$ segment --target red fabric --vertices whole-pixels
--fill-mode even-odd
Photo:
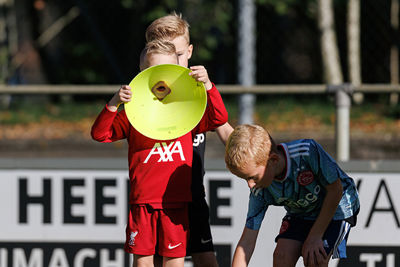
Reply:
[[[207,91],[207,107],[202,119],[192,132],[176,139],[164,141],[151,139],[141,134],[131,126],[126,116],[125,111],[115,112],[111,112],[106,106],[97,118],[92,128],[91,134],[93,139],[97,141],[106,143],[115,141],[126,138],[129,145],[128,158],[130,183],[131,187],[130,200],[130,204],[157,203],[167,204],[165,203],[187,202],[191,201],[191,174],[193,150],[193,139],[196,134],[212,130],[227,122],[228,116],[221,97],[214,85],[211,90]]]
[[[147,205],[133,205],[130,210],[126,233],[125,251],[129,253],[140,255],[155,255],[155,248],[158,247],[158,254],[165,257],[184,257],[186,254],[187,240],[189,228],[188,211],[187,204],[180,208],[154,209]]]

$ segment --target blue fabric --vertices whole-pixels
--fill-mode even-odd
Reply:
[[[348,233],[345,238],[338,246],[335,251],[333,256],[332,257],[333,259],[340,258],[347,258],[346,247],[347,249],[347,243]]]
[[[335,220],[341,220],[353,216],[359,208],[359,200],[358,195],[354,181],[343,171],[340,168],[331,156],[329,156],[317,142],[311,139],[302,139],[280,144],[280,148],[285,152],[287,163],[286,175],[282,181],[274,180],[271,185],[267,188],[251,190],[249,198],[249,203],[246,223],[246,227],[255,230],[259,229],[269,205],[282,206],[286,209],[287,214],[307,219],[315,220],[319,213],[326,193],[325,187],[340,178],[343,188],[343,195],[333,218]]]

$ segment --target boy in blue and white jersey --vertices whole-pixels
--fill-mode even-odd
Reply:
[[[238,125],[230,136],[226,145],[225,160],[227,166],[232,173],[246,180],[251,190],[246,224],[239,242],[236,248],[233,259],[233,267],[242,266],[247,266],[253,252],[261,224],[269,205],[282,206],[286,209],[287,213],[283,219],[280,231],[275,240],[277,244],[273,256],[274,266],[294,267],[299,257],[303,256],[304,266],[328,266],[329,258],[346,258],[346,244],[350,228],[356,224],[356,217],[360,207],[358,195],[353,179],[349,177],[323,149],[318,143],[310,139],[304,139],[276,145],[266,130],[256,125]]]

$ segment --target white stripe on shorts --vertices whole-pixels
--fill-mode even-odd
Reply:
[[[344,221],[342,221],[342,222],[339,234],[337,239],[334,245],[334,249],[333,251],[332,258],[335,259],[340,257],[338,249],[338,247],[344,239],[349,231],[351,227],[351,226],[348,222]]]

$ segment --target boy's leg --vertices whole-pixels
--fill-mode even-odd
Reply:
[[[189,204],[189,219],[190,235],[188,245],[187,255],[191,255],[194,267],[218,267],[218,265],[214,251],[214,249],[209,221],[209,208],[205,199],[206,198],[197,199]]]
[[[153,267],[154,265],[153,261],[153,257],[152,255],[148,256],[138,255],[134,254],[134,258],[133,267]]]
[[[285,216],[282,220],[282,224],[278,235],[275,240],[277,244],[274,252],[273,261],[273,267],[287,266],[294,267],[301,255],[302,246],[312,226],[313,221],[305,221],[301,219],[296,218],[292,216]]]
[[[215,253],[211,251],[207,251],[209,252],[205,252],[193,253],[191,254],[194,267],[218,267],[218,264],[216,258]]]
[[[273,256],[273,267],[294,267],[296,264],[298,260],[301,255],[302,242],[296,240],[281,238],[277,240],[277,245],[274,251]]]
[[[319,265],[318,264],[314,265],[317,267],[328,267],[330,259],[331,259],[332,253],[330,253],[324,262]]]
[[[183,267],[184,265],[184,257],[177,258],[165,257],[163,259],[163,267]]]
[[[154,267],[163,267],[163,257],[157,254],[155,254],[153,259],[154,263]]]

